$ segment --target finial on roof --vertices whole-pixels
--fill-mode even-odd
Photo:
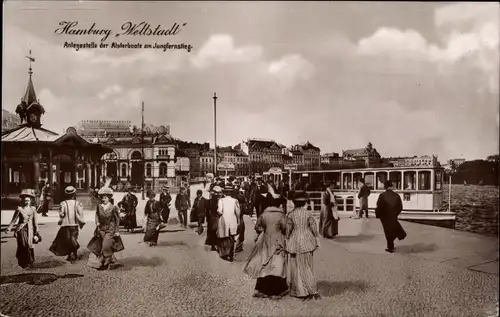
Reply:
[[[25,56],[29,59],[30,62],[29,67],[29,75],[31,79],[32,73],[33,75],[32,68],[32,64],[30,63],[35,62],[35,57],[34,59],[31,55],[31,51],[32,52],[30,48],[29,52],[29,56]]]

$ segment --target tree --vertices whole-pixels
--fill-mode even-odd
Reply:
[[[371,154],[373,151],[373,146],[371,142],[369,142],[366,147],[367,152]]]
[[[493,161],[498,162],[499,160],[499,155],[497,154],[493,155],[489,155],[487,158],[488,161]]]

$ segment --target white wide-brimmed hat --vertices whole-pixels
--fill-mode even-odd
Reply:
[[[67,187],[66,187],[64,192],[65,192],[66,195],[70,195],[75,193],[76,192],[76,188],[72,187],[74,186],[69,186]]]

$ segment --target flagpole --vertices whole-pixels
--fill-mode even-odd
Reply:
[[[217,96],[215,92],[214,93],[213,99],[214,101],[214,177],[217,177],[217,140],[216,121],[216,101],[218,97]]]

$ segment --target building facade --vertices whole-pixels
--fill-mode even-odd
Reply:
[[[216,171],[214,171],[214,150],[212,149],[208,149],[210,150],[206,150],[202,151],[199,158],[200,162],[200,177],[204,177],[209,173],[216,175]],[[217,163],[222,162],[223,158],[222,157],[222,153],[218,152],[217,155]]]
[[[454,167],[457,168],[467,160],[460,158],[462,159],[452,159],[448,161],[448,166],[452,166],[453,163],[454,165]]]
[[[342,163],[339,153],[331,152],[333,153],[326,153],[322,155],[321,156],[321,167],[324,169],[328,169],[332,168],[337,167]]]
[[[345,162],[350,162],[363,161],[366,167],[374,167],[381,163],[381,156],[375,148],[371,145],[373,144],[369,143],[365,148],[346,150],[342,151],[342,160]]]
[[[298,165],[298,170],[316,170],[321,168],[321,153],[320,149],[312,144],[308,140],[305,144],[299,145],[295,145],[291,147],[290,151],[292,155],[292,162]]]
[[[102,176],[111,178],[111,183],[118,190],[123,190],[130,185],[138,191],[144,185],[145,189],[158,189],[164,185],[174,188],[179,187],[181,183],[189,178],[189,158],[178,155],[176,140],[170,134],[170,129],[164,126],[155,127],[150,125],[145,127],[143,134],[136,128],[132,127],[130,121],[86,120],[78,123],[78,134],[82,136],[91,142],[102,144],[112,148],[113,152],[105,155],[103,159]]]
[[[190,173],[191,177],[195,178],[205,176],[203,175],[200,162],[201,154],[205,151],[211,150],[210,149],[209,143],[203,143],[187,142],[176,139],[177,148],[181,156],[190,158]]]
[[[252,138],[254,139],[247,139],[247,141],[243,141],[234,147],[234,149],[243,152],[248,158],[248,169],[249,175],[263,175],[261,174],[268,171],[273,167],[283,168],[283,163],[282,148],[278,143],[273,140]]]
[[[433,156],[425,155],[423,156],[418,156],[398,158],[388,161],[395,167],[404,167],[419,166],[436,167],[440,166],[437,156],[431,155]]]

